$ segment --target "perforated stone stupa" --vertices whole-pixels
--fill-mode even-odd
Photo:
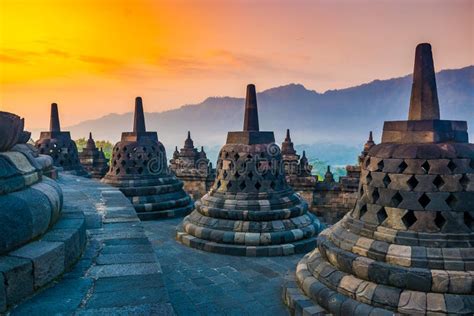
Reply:
[[[182,227],[178,228],[177,239],[186,245],[207,251],[231,255],[252,256],[278,256],[304,252],[315,247],[315,237],[320,229],[320,224],[316,217],[308,212],[308,205],[289,186],[286,181],[280,148],[274,143],[274,132],[263,132],[259,130],[258,112],[255,85],[248,85],[247,90],[243,131],[228,133],[226,143],[219,153],[217,165],[217,177],[211,189],[196,205],[196,209],[183,220]]]
[[[457,314],[472,315],[474,311],[473,279],[474,273],[474,144],[468,143],[467,125],[465,121],[440,120],[440,116],[431,48],[430,44],[419,44],[416,50],[411,102],[408,121],[385,122],[381,144],[371,147],[363,163],[359,195],[355,208],[334,226],[322,232],[318,238],[318,247],[299,262],[296,272],[296,284],[288,283],[284,297],[293,311],[309,309],[313,312],[327,312],[338,315],[444,314]]]
[[[98,149],[93,138],[92,137],[92,133],[89,133],[89,137],[85,147],[83,149],[79,154],[80,161],[83,166],[90,174],[94,178],[99,179],[103,178],[108,171],[109,167],[107,158],[106,158],[102,148]]]
[[[77,147],[74,141],[71,139],[70,132],[66,131],[61,131],[58,109],[57,103],[51,103],[50,131],[41,132],[40,139],[36,141],[35,145],[38,149],[39,153],[51,156],[53,159],[53,165],[61,170],[69,172],[76,175],[89,177],[89,175],[82,166],[79,159]]]
[[[140,219],[145,220],[182,216],[186,215],[193,209],[194,204],[190,197],[183,191],[183,183],[172,174],[167,165],[166,151],[162,143],[158,141],[157,132],[146,132],[145,121],[141,97],[137,97],[135,103],[135,110],[133,132],[123,132],[121,140],[114,146],[111,161],[110,169],[102,181],[108,184],[118,187],[131,201]]]

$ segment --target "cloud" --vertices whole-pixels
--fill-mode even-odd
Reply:
[[[64,51],[56,49],[48,49],[46,52],[47,54],[56,56],[65,58],[69,58],[70,56],[70,54]]]
[[[26,63],[26,60],[13,56],[6,54],[0,54],[0,61],[1,63],[18,64]]]
[[[79,55],[78,60],[82,61],[87,63],[96,64],[107,66],[116,66],[121,64],[122,63],[118,61],[113,59],[99,56],[85,55]]]

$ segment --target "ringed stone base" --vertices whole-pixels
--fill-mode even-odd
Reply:
[[[5,255],[0,257],[0,312],[4,312],[9,307],[19,302],[30,295],[35,291],[46,285],[58,277],[75,263],[81,255],[86,243],[86,229],[84,216],[82,212],[72,212],[70,213],[64,213],[62,217],[54,224],[52,228],[37,241],[33,241]]]
[[[180,242],[189,247],[209,252],[228,255],[256,257],[275,256],[286,256],[301,253],[305,253],[315,248],[316,246],[316,237],[309,238],[282,244],[262,246],[242,245],[219,243],[199,238],[185,232],[181,224],[177,229],[176,239]],[[229,237],[232,241],[240,238],[245,239],[245,233],[241,233],[229,232]],[[195,235],[199,235],[196,231]]]

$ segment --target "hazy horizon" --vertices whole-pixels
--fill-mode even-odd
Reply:
[[[22,1],[5,0],[1,2],[0,25],[0,110],[14,112],[26,118],[27,127],[31,129],[44,127],[49,118],[49,104],[56,101],[60,106],[63,126],[69,126],[110,113],[130,113],[135,95],[143,96],[147,112],[160,112],[188,104],[197,104],[209,96],[243,97],[246,83],[253,82],[259,91],[291,83],[299,83],[318,92],[356,86],[373,80],[400,77],[412,72],[415,45],[421,42],[432,43],[436,70],[459,68],[474,64],[474,2],[469,0],[361,1],[263,1],[255,2],[244,0],[221,1],[209,0],[191,2],[182,0],[172,1],[137,0],[132,3],[120,0],[70,2],[53,0],[39,2],[30,0]]]

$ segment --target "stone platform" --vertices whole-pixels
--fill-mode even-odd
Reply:
[[[269,315],[273,316],[289,314],[281,298],[281,293],[285,275],[296,265],[303,255],[297,255],[278,257],[245,257],[217,254],[207,252],[187,247],[177,242],[174,238],[176,226],[180,223],[180,219],[169,219],[167,220],[142,222],[147,235],[150,240],[162,266],[165,285],[169,293],[170,299],[174,309],[178,315]]]
[[[63,191],[65,216],[80,211],[84,213],[88,238],[85,253],[74,267],[40,292],[26,300],[11,310],[10,315],[108,315],[112,314],[133,315],[175,315],[167,291],[163,283],[162,270],[149,241],[130,201],[117,189],[93,180],[65,174],[60,174],[59,184]]]

